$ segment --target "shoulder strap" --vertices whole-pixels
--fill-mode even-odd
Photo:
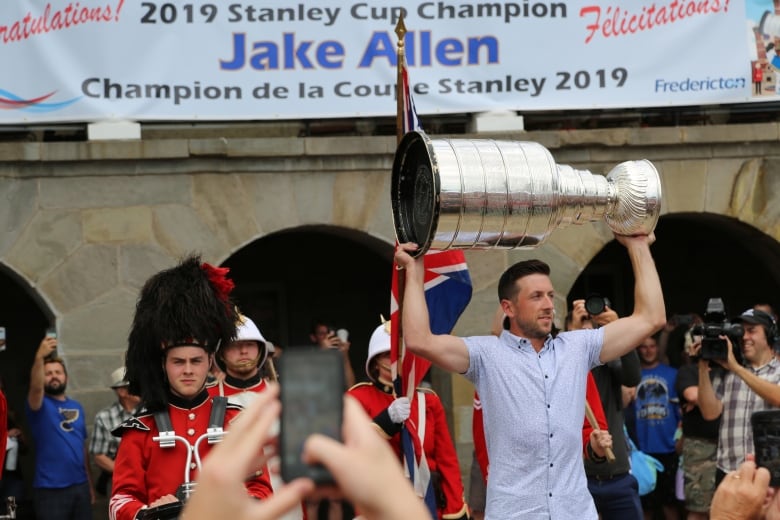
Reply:
[[[165,410],[159,411],[154,413],[154,420],[157,426],[159,433],[159,443],[161,448],[175,447],[175,436],[167,407]]]
[[[209,422],[209,428],[222,428],[224,424],[224,420],[227,406],[228,398],[221,396],[216,396],[212,398],[212,407]]]

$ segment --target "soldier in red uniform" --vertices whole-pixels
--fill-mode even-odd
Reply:
[[[400,459],[401,453],[399,432],[404,421],[412,414],[418,425],[424,424],[424,430],[420,435],[434,485],[439,519],[469,519],[457,456],[447,425],[444,409],[438,396],[430,389],[418,388],[414,402],[410,403],[407,397],[396,398],[393,394],[390,366],[390,323],[386,322],[375,330],[370,338],[365,372],[371,381],[353,386],[348,392],[360,402],[381,434],[388,440]]]
[[[126,375],[130,392],[140,396],[144,407],[137,416],[121,425],[114,433],[123,437],[117,455],[109,511],[111,520],[131,520],[147,518],[176,518],[198,475],[201,460],[209,454],[212,443],[220,441],[222,431],[240,411],[242,407],[209,397],[205,384],[217,348],[230,342],[236,334],[237,311],[228,297],[234,283],[225,277],[227,270],[201,263],[199,257],[190,257],[176,267],[160,272],[147,281],[141,292],[129,338],[126,360]],[[265,466],[261,471],[246,481],[248,495],[261,499],[273,493]]]
[[[216,360],[221,368],[225,373],[225,377],[207,386],[208,395],[228,397],[229,402],[246,407],[256,395],[267,388],[266,381],[263,377],[262,368],[267,361],[269,352],[273,347],[264,337],[255,323],[248,316],[240,315],[235,339],[224,348],[219,349],[216,355]],[[302,504],[301,511],[295,510],[287,513],[279,520],[293,520],[308,519],[305,509]],[[284,484],[278,475],[270,475],[272,487],[279,488]],[[278,432],[278,422],[271,431]]]
[[[249,318],[243,315],[239,315],[236,337],[234,341],[219,350],[216,355],[216,360],[225,373],[225,377],[208,386],[209,395],[230,397],[230,401],[246,406],[253,393],[262,392],[266,387],[266,383],[262,376],[261,368],[266,362],[268,355],[267,342],[254,322]]]

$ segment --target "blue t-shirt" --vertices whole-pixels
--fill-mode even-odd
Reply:
[[[675,386],[677,370],[667,365],[660,364],[653,368],[643,368],[641,381],[637,388],[635,406],[635,422],[636,434],[640,449],[647,453],[666,454],[675,452],[675,432],[680,419],[679,401]]]
[[[68,397],[63,401],[44,395],[41,408],[34,412],[26,401],[25,409],[35,445],[35,473],[33,483],[33,488],[63,488],[88,482],[85,463],[85,445],[87,434],[84,411],[80,403]]]

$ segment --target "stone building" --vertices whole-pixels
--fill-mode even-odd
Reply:
[[[287,347],[306,342],[310,319],[321,316],[351,331],[353,366],[361,376],[369,334],[387,311],[394,236],[389,197],[390,175],[395,144],[394,137],[311,137],[251,135],[215,130],[206,133],[177,129],[143,133],[141,140],[70,142],[0,142],[0,327],[6,327],[7,349],[0,353],[0,372],[5,380],[12,407],[22,410],[32,357],[48,323],[57,324],[61,352],[70,370],[70,394],[82,402],[89,417],[112,400],[108,374],[121,364],[138,290],[147,277],[191,252],[200,252],[206,261],[231,267],[241,308],[256,320],[267,338]],[[660,173],[664,190],[663,208],[653,249],[662,279],[669,314],[703,312],[707,297],[722,296],[733,314],[759,301],[776,303],[780,281],[780,124],[763,124],[529,132],[454,136],[536,141],[547,147],[558,162],[604,174],[618,162],[643,158],[653,161]],[[537,250],[468,251],[467,258],[475,289],[472,302],[454,330],[459,335],[484,334],[497,304],[496,283],[504,268],[516,261],[537,256],[551,264],[561,326],[568,299],[595,292],[609,295],[620,313],[631,311],[632,281],[625,254],[603,222],[559,229]],[[449,407],[464,474],[471,463],[471,386],[461,377],[432,371],[433,384]]]

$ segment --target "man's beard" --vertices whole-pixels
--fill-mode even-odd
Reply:
[[[62,383],[57,382],[53,384],[48,384],[44,386],[44,390],[45,394],[55,396],[63,395],[66,389],[67,383],[64,382]]]
[[[226,362],[226,367],[243,378],[247,378],[253,376],[256,372],[258,367],[256,361],[252,360],[251,362],[239,363],[230,363],[229,366]]]
[[[527,339],[542,339],[547,337],[551,332],[552,325],[549,330],[545,330],[536,320],[530,320],[528,321],[517,321],[517,324],[520,328],[522,332],[526,335]]]

